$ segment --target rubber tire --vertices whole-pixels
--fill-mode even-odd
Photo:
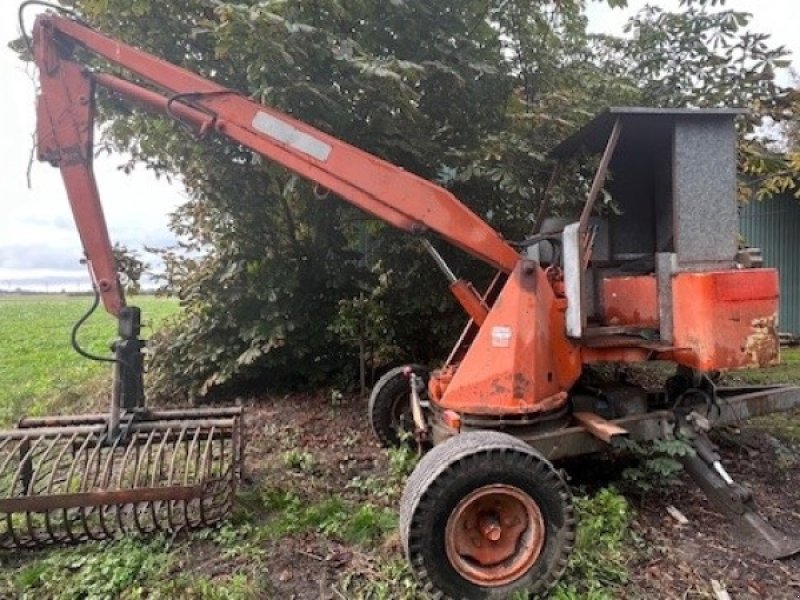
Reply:
[[[430,370],[420,365],[413,364],[396,367],[385,373],[377,382],[373,388],[369,399],[368,410],[370,423],[375,437],[383,447],[398,447],[401,443],[395,416],[396,402],[404,397],[407,407],[410,400],[410,386],[409,381],[405,374],[405,370],[410,367],[415,374],[422,376],[427,384]],[[410,406],[407,411],[410,413]]]
[[[400,507],[400,531],[402,544],[413,573],[431,597],[439,599],[488,599],[507,598],[516,592],[526,591],[533,597],[545,597],[563,575],[575,541],[575,518],[570,489],[553,465],[527,444],[507,434],[491,431],[478,431],[458,435],[435,447],[425,455],[407,481]],[[545,525],[546,537],[540,556],[531,568],[516,580],[504,586],[486,587],[476,585],[460,576],[450,564],[445,551],[445,530],[448,518],[460,500],[476,488],[499,483],[513,485],[532,497],[540,508]]]

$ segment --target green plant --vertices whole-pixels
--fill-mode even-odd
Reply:
[[[147,581],[160,577],[169,569],[172,562],[167,541],[163,536],[146,540],[131,538],[87,547],[83,552],[65,551],[54,551],[42,558],[40,562],[21,569],[13,582],[17,594],[33,597],[84,600],[102,600],[125,597],[136,597]]]
[[[346,488],[357,491],[368,498],[378,499],[388,502],[397,502],[402,494],[407,476],[411,473],[419,460],[419,455],[412,448],[408,442],[411,434],[403,431],[401,445],[386,449],[386,454],[388,461],[388,472],[381,476],[357,476],[349,481]]]
[[[282,459],[283,463],[287,468],[308,473],[312,471],[316,463],[314,456],[309,452],[296,449],[286,450],[282,455]]]
[[[612,488],[604,488],[592,496],[575,497],[575,506],[578,525],[575,546],[564,577],[551,596],[558,600],[612,600],[619,597],[619,589],[628,581],[627,558],[631,553],[628,547],[632,538],[628,527],[631,519],[631,511],[625,498]]]
[[[394,557],[388,560],[379,560],[373,557],[361,556],[357,569],[351,569],[341,578],[336,587],[344,597],[354,600],[426,600],[428,596],[419,587],[411,572],[405,559],[398,557]]]
[[[391,447],[386,450],[389,463],[389,475],[393,478],[404,478],[410,474],[418,462],[420,457],[419,453],[414,450],[409,442],[413,436],[410,432],[402,432],[400,438],[401,443],[394,447]]]
[[[622,442],[621,448],[632,455],[637,459],[637,466],[624,469],[622,475],[623,481],[628,489],[644,497],[651,491],[664,489],[675,485],[683,468],[678,458],[685,456],[695,453],[689,442],[679,438],[662,440],[658,439],[650,442],[639,442],[632,440],[626,440]]]

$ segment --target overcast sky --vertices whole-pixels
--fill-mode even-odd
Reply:
[[[35,124],[34,105],[34,89],[30,73],[6,44],[18,36],[17,11],[21,0],[2,0],[0,4],[0,112],[4,126],[0,136],[0,290],[19,286],[55,289],[88,289],[88,278],[79,263],[81,251],[58,170],[35,161],[31,173],[32,188],[28,190],[26,174]],[[184,199],[184,192],[179,185],[157,180],[141,167],[128,176],[116,168],[125,161],[123,156],[102,156],[96,160],[95,170],[112,238],[136,250],[143,245],[164,246],[174,241],[167,227],[167,214]],[[771,34],[773,43],[786,45],[796,56],[800,56],[800,38],[797,34],[800,0],[729,0],[725,6],[753,13],[752,30]],[[627,18],[648,3],[643,0],[630,0],[628,9],[610,9],[603,3],[589,3],[590,31],[620,34]],[[677,9],[679,0],[660,0],[649,2],[669,9]],[[35,8],[31,8],[28,20],[30,24]]]

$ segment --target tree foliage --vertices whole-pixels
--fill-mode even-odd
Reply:
[[[772,76],[786,53],[745,30],[748,18],[740,13],[706,9],[707,2],[690,1],[680,14],[647,9],[630,22],[630,39],[588,35],[584,0],[436,0],[273,0],[230,2],[214,0],[77,0],[69,4],[101,30],[264,102],[421,176],[439,181],[510,239],[528,234],[550,170],[547,150],[606,105],[745,105],[760,114],[777,114],[778,89]],[[395,231],[316,189],[244,148],[213,138],[201,143],[176,123],[139,112],[108,96],[100,99],[105,144],[158,172],[180,177],[190,197],[173,215],[172,226],[181,237],[180,247],[166,252],[167,271],[185,306],[183,321],[156,341],[155,374],[161,390],[171,394],[189,389],[202,391],[240,379],[267,377],[272,384],[311,384],[352,373],[359,342],[368,346],[376,363],[402,359],[426,363],[444,354],[463,323],[463,315],[448,296],[446,285],[414,237]],[[450,248],[440,247],[456,271],[482,285],[493,273]],[[574,175],[555,188],[555,209],[566,213],[579,199],[584,180]]]

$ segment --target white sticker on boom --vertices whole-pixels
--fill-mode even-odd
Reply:
[[[270,137],[320,161],[326,161],[332,149],[330,145],[298,129],[292,125],[260,110],[255,116],[251,125],[260,132]]]
[[[512,336],[512,328],[508,326],[494,326],[491,331],[492,345],[494,347],[509,347]]]

